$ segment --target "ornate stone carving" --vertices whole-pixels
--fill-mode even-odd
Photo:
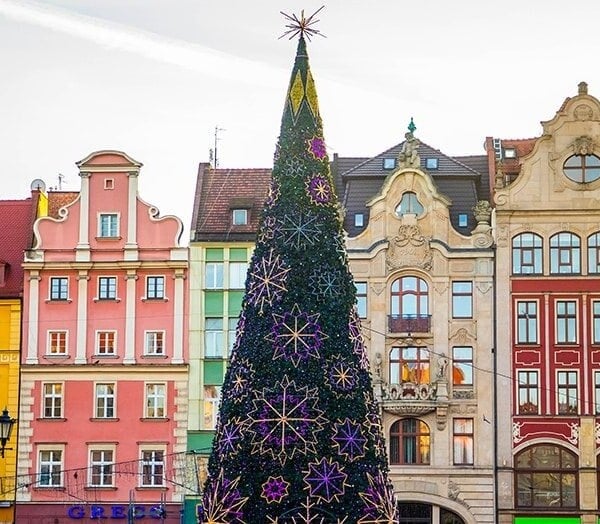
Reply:
[[[426,270],[430,270],[432,266],[432,253],[429,244],[429,240],[424,237],[417,225],[402,224],[399,228],[398,234],[389,240],[389,248],[387,252],[386,264],[389,270],[392,270],[408,266],[421,268]]]
[[[576,107],[574,111],[574,115],[577,120],[583,121],[590,120],[593,116],[593,110],[589,105],[585,104],[581,104]]]
[[[398,167],[403,168],[411,167],[420,168],[420,158],[418,154],[418,149],[421,142],[413,135],[412,131],[405,133],[405,139],[400,152],[398,155]]]
[[[473,210],[474,216],[478,223],[487,223],[489,224],[492,211],[492,208],[490,204],[487,200],[481,200],[472,208]]]
[[[587,155],[592,153],[594,149],[594,142],[592,138],[588,136],[580,136],[573,141],[572,146],[574,153],[578,155]]]
[[[461,389],[459,390],[453,390],[452,395],[453,399],[460,400],[469,400],[474,398],[474,391],[471,389]]]
[[[452,334],[449,339],[458,345],[467,345],[471,342],[476,340],[476,336],[469,332],[465,327],[461,327]]]
[[[370,286],[371,290],[377,295],[379,295],[385,290],[386,284],[382,282],[372,282]]]

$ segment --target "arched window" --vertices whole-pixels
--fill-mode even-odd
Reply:
[[[408,214],[414,215],[418,215],[422,214],[424,209],[418,200],[417,195],[413,192],[405,192],[402,196],[402,198],[395,210],[397,216],[401,217]]]
[[[557,445],[545,444],[528,447],[515,456],[515,472],[516,500],[517,507],[524,508],[556,509],[567,508],[576,508],[578,504],[577,486],[578,482],[578,460],[575,454]]]
[[[512,262],[513,274],[542,274],[543,270],[542,261],[543,252],[542,247],[542,239],[539,235],[532,233],[523,233],[514,237],[512,241]]]
[[[587,241],[588,259],[588,274],[596,274],[600,273],[600,233],[594,233],[588,237]]]
[[[567,232],[562,232],[554,235],[550,238],[550,270],[551,274],[580,274],[580,238],[575,234]]]
[[[393,281],[391,288],[391,302],[390,307],[391,313],[389,327],[391,332],[429,332],[428,293],[428,286],[426,281],[418,277],[412,276],[405,276]]]
[[[563,166],[563,173],[571,180],[578,183],[590,183],[600,178],[600,160],[599,156],[587,154],[588,155],[573,155],[566,160]]]
[[[418,419],[412,418],[406,418],[395,422],[390,429],[390,463],[394,465],[407,464],[415,464],[426,465],[430,463],[430,433],[429,428],[426,423]]]

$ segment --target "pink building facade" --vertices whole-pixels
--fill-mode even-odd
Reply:
[[[179,522],[179,510],[186,491],[187,463],[186,448],[188,372],[187,249],[178,245],[183,223],[175,216],[160,217],[157,209],[138,198],[138,180],[141,164],[118,151],[99,151],[78,162],[82,188],[74,200],[53,216],[38,219],[34,226],[34,248],[25,255],[22,364],[17,503],[17,521],[24,524],[36,521],[42,515],[54,523],[134,517],[136,521]]]

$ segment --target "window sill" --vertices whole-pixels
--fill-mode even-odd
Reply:
[[[43,355],[43,358],[51,360],[62,360],[69,359],[72,357],[67,353],[49,353],[51,354],[47,354]]]
[[[39,417],[35,419],[37,420],[35,421],[48,422],[53,422],[51,423],[60,422],[66,422],[67,420],[66,418],[62,417]]]
[[[42,486],[38,485],[31,488],[33,489],[31,490],[36,491],[56,490],[59,491],[66,491],[65,487],[61,485],[54,485]]]
[[[121,420],[120,419],[116,417],[110,418],[106,417],[93,417],[89,419],[92,422],[118,422]]]
[[[117,487],[115,486],[105,486],[99,485],[101,486],[90,485],[88,485],[84,487],[84,491],[117,491]]]
[[[168,302],[170,300],[166,297],[159,297],[153,298],[145,297],[141,297],[141,301],[143,302],[156,303],[164,302]]]
[[[162,354],[143,354],[141,357],[145,359],[166,359],[168,358],[166,354],[160,353]]]
[[[134,489],[137,491],[154,491],[158,490],[163,491],[168,491],[168,487],[167,487],[163,485],[158,485],[156,486],[138,486]]]
[[[95,239],[97,241],[118,241],[122,240],[122,237],[120,236],[96,236]]]
[[[95,297],[94,299],[93,297],[93,302],[97,303],[100,302],[106,302],[110,303],[115,302],[119,302],[122,300],[121,299],[116,297],[114,298],[103,298]]]
[[[68,298],[69,299],[46,299],[45,302],[47,304],[68,304],[72,303],[72,299]]]
[[[170,418],[166,417],[143,417],[139,419],[142,422],[158,423],[162,423],[170,421]]]

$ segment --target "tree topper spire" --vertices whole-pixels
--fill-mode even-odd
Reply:
[[[321,21],[313,18],[326,6],[322,6],[306,19],[304,14],[304,10],[301,11],[300,18],[295,14],[290,15],[281,11],[279,12],[290,22],[285,26],[287,29],[279,38],[290,35],[289,38],[291,40],[299,34],[301,38],[305,36],[310,41],[312,36],[317,35],[325,37],[319,30],[314,28],[313,25]]]

